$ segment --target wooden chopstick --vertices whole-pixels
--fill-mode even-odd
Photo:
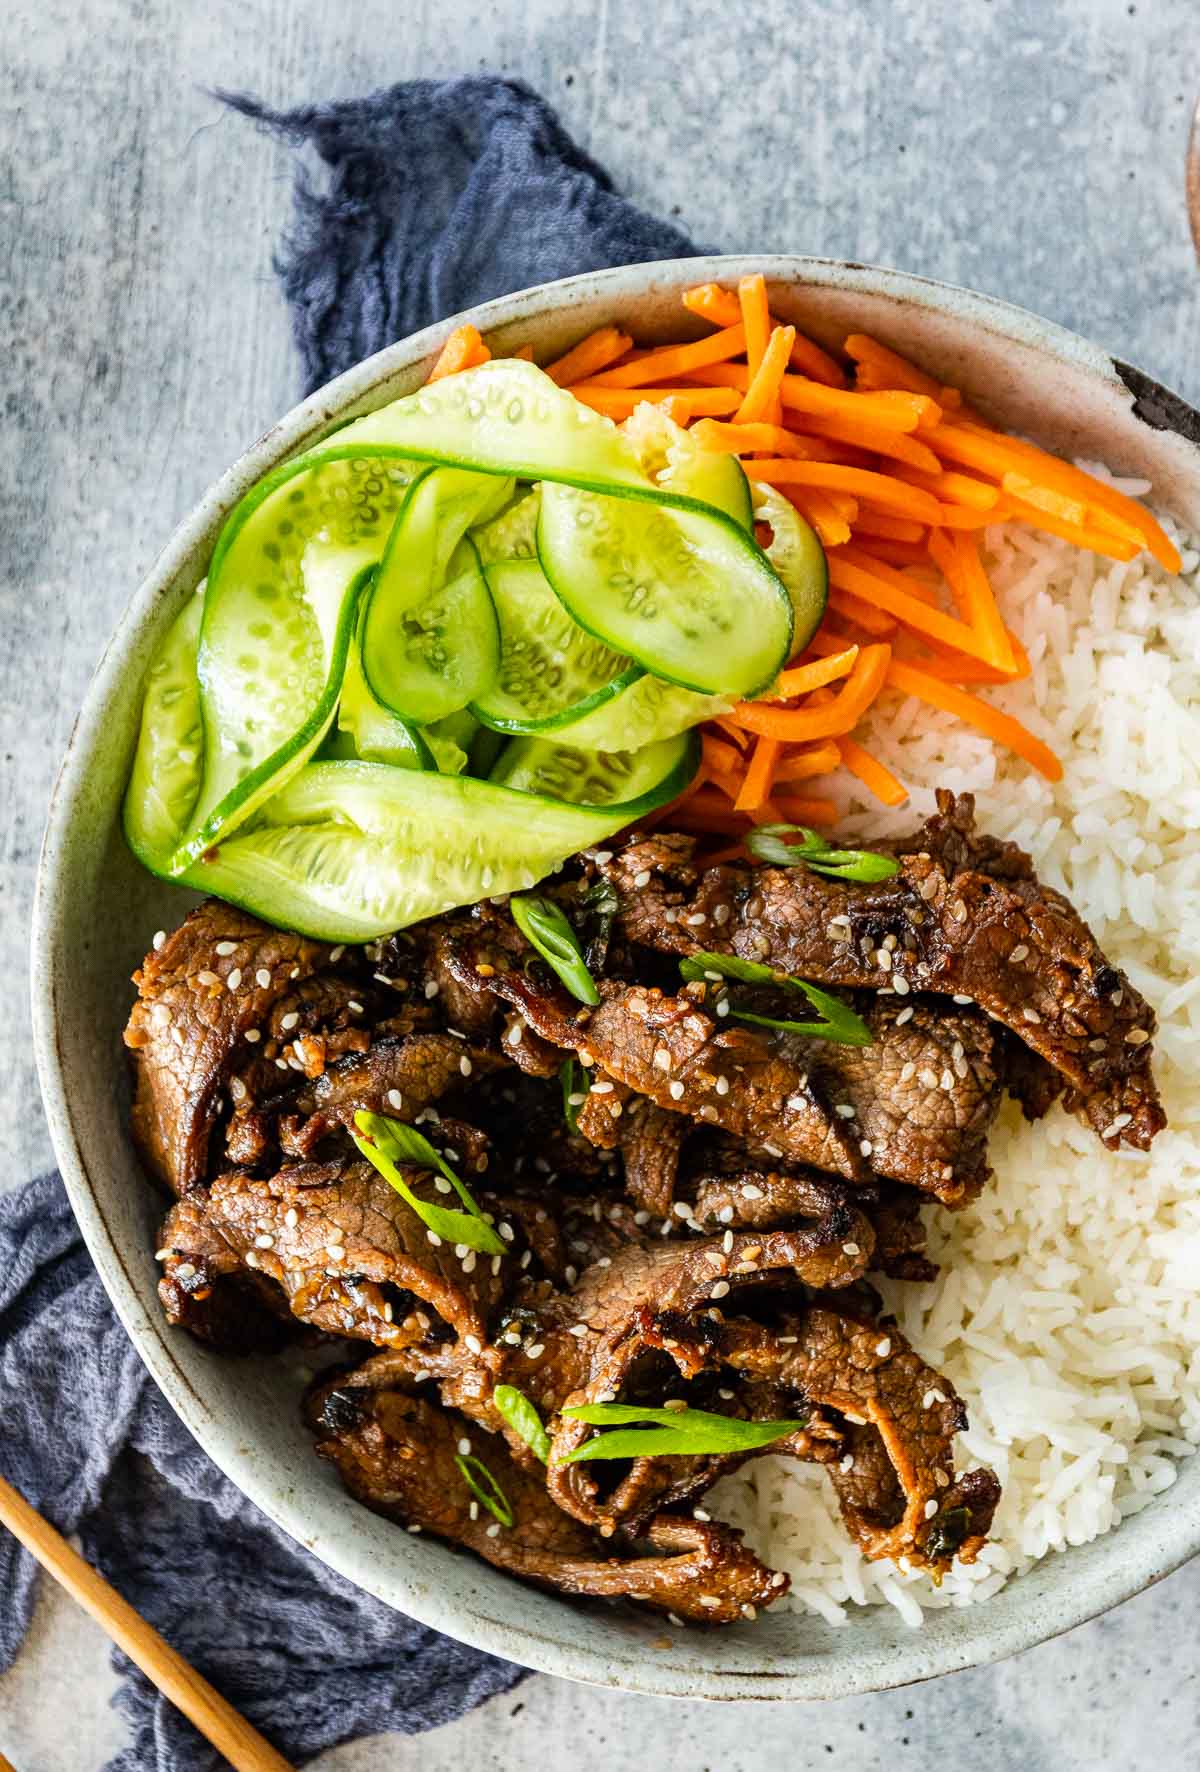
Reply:
[[[180,1710],[238,1772],[294,1772],[291,1767],[249,1723],[153,1629],[4,1479],[0,1477],[0,1524],[4,1525],[92,1617],[168,1699]],[[0,1754],[0,1772],[14,1771]]]

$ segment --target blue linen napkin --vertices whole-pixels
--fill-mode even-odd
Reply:
[[[209,1461],[154,1387],[114,1313],[86,1254],[58,1176],[51,1174],[0,1198],[0,1472],[62,1531],[78,1533],[83,1554],[286,1755],[297,1762],[361,1734],[434,1728],[520,1681],[524,1670],[469,1649],[384,1607],[326,1569],[268,1522]],[[687,238],[618,197],[607,174],[575,146],[543,99],[522,84],[491,76],[405,83],[361,100],[275,113],[248,97],[221,94],[226,103],[316,155],[326,168],[319,183],[302,161],[297,172],[294,221],[277,260],[308,392],[396,338],[479,301],[580,270],[693,254]],[[130,1726],[130,1741],[107,1772],[218,1772],[219,1756],[120,1654],[118,1704]],[[0,1673],[14,1661],[32,1615],[35,1569],[31,1559],[0,1529]]]

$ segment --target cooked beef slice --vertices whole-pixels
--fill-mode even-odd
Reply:
[[[974,833],[972,796],[938,792],[939,815],[910,838],[890,845],[901,866],[897,877],[864,886],[830,879],[801,868],[715,866],[701,873],[692,865],[689,840],[660,836],[619,849],[602,870],[621,900],[620,923],[627,940],[671,954],[726,951],[827,985],[897,992],[925,991],[968,998],[1053,1066],[1067,1084],[1067,1101],[1113,1149],[1122,1142],[1145,1149],[1165,1121],[1150,1068],[1154,1013],[1124,975],[1107,961],[1091,933],[1062,894],[1039,884],[1023,852]]]
[[[568,1594],[629,1597],[695,1622],[730,1623],[779,1597],[788,1585],[742,1546],[739,1534],[727,1527],[663,1515],[650,1521],[643,1532],[644,1549],[630,1540],[608,1545],[556,1508],[537,1475],[513,1462],[501,1441],[482,1443],[476,1428],[462,1416],[396,1389],[327,1392],[317,1452],[335,1464],[349,1492],[377,1513],[464,1546],[507,1572]],[[472,1495],[458,1462],[460,1444],[465,1438],[497,1484],[512,1515],[512,1525],[502,1524]]]
[[[192,912],[133,975],[140,994],[125,1031],[125,1043],[136,1055],[136,1086],[132,1120],[133,1135],[147,1167],[179,1195],[206,1176],[209,1139],[219,1108],[219,1097],[239,1049],[247,1055],[246,1034],[262,1034],[274,1009],[329,960],[327,946],[269,928],[235,908],[211,899]]]
[[[495,1055],[445,1033],[421,1033],[375,1041],[364,1054],[348,1056],[328,1066],[312,1087],[312,1113],[292,1137],[292,1149],[303,1155],[314,1153],[323,1138],[337,1128],[352,1132],[355,1112],[363,1110],[412,1122],[451,1091],[461,1090],[469,1078],[491,1074],[502,1064]]]
[[[865,1210],[861,1199],[853,1197],[844,1185],[816,1171],[758,1170],[746,1164],[718,1168],[701,1164],[690,1178],[686,1188],[690,1210],[689,1224],[709,1229],[730,1226],[741,1229],[772,1228],[800,1219],[818,1218],[835,1211]]]
[[[672,1211],[677,1175],[684,1144],[692,1129],[682,1116],[667,1111],[648,1099],[636,1096],[626,1104],[619,1146],[623,1162],[625,1189],[635,1206],[658,1217],[667,1217]]]
[[[439,1330],[485,1345],[489,1316],[510,1288],[522,1238],[514,1231],[514,1256],[506,1260],[468,1252],[460,1259],[449,1245],[432,1243],[423,1221],[367,1162],[298,1163],[265,1180],[234,1171],[216,1179],[207,1194],[187,1197],[169,1213],[160,1238],[166,1266],[160,1291],[168,1316],[192,1326],[188,1313],[178,1317],[176,1291],[181,1267],[200,1266],[214,1284],[223,1276],[253,1273],[278,1285],[293,1315],[326,1332],[400,1348]],[[404,1170],[416,1196],[444,1203],[428,1172]]]
[[[954,1477],[953,1437],[966,1426],[966,1409],[947,1380],[923,1363],[890,1321],[873,1321],[843,1313],[834,1299],[790,1316],[786,1332],[734,1318],[720,1331],[721,1357],[732,1368],[766,1378],[842,1418],[846,1427],[846,1455],[830,1472],[848,1531],[869,1558],[907,1557],[911,1563],[942,1573],[957,1556],[972,1562],[986,1536],[1000,1488],[990,1472],[971,1473],[969,1515],[963,1521],[963,1479]]]

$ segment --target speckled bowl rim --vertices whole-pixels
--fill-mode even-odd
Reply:
[[[940,314],[1046,356],[1050,362],[1094,377],[1156,430],[1174,432],[1181,472],[1200,504],[1200,413],[1146,376],[1064,329],[1015,306],[947,284],[875,266],[786,255],[731,255],[662,262],[590,273],[509,295],[424,330],[373,356],[300,404],[249,448],[180,525],[122,616],[89,688],[53,792],[39,868],[32,931],[32,1001],[36,1060],[53,1144],[81,1231],[112,1302],[154,1380],[190,1431],[243,1493],[298,1542],[307,1542],[303,1510],[220,1433],[174,1356],[166,1323],[144,1311],[129,1270],[98,1203],[58,1041],[58,1003],[71,984],[63,969],[65,859],[72,816],[86,801],[90,767],[104,744],[105,711],[136,649],[136,638],[176,579],[212,534],[215,519],[276,462],[312,440],[350,407],[370,404],[373,389],[393,374],[431,357],[453,324],[468,316],[484,331],[581,306],[597,297],[634,298],[656,288],[709,280],[727,282],[751,271],[806,287],[871,296]],[[818,1699],[894,1687],[1009,1656],[1078,1625],[1150,1586],[1200,1551],[1200,1484],[1180,1485],[1104,1539],[1105,1552],[1078,1571],[1071,1552],[1051,1559],[1059,1572],[1048,1602],[995,1611],[992,1603],[938,1615],[889,1651],[858,1652],[853,1619],[828,1655],[775,1655],[766,1667],[697,1666],[699,1646],[714,1634],[683,1633],[676,1653],[650,1654],[643,1641],[613,1635],[611,1650],[600,1652],[574,1641],[565,1607],[561,1636],[550,1636],[494,1615],[506,1609],[456,1597],[448,1569],[446,1584],[386,1580],[345,1545],[309,1547],[338,1573],[410,1616],[481,1649],[551,1674],[648,1695],[728,1699]]]

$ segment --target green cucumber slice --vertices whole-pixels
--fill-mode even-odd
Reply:
[[[411,486],[387,544],[367,602],[362,637],[362,666],[374,698],[401,715],[426,724],[461,709],[494,677],[499,661],[499,636],[491,599],[475,548],[464,534],[481,505],[495,499],[495,484],[485,476],[451,469],[430,469],[419,476]]]
[[[663,487],[723,510],[746,531],[752,533],[754,520],[750,487],[741,464],[733,454],[703,449],[692,434],[681,427],[658,406],[647,403],[637,406],[622,428],[634,446],[642,469]]]
[[[477,525],[471,533],[485,571],[495,563],[536,558],[536,537],[540,498],[537,488],[522,491],[503,511],[486,523]]]
[[[773,487],[755,481],[752,487],[755,517],[771,526],[772,540],[766,551],[768,558],[787,590],[793,607],[792,657],[803,651],[824,618],[828,595],[828,569],[825,553],[815,532],[786,497]]]
[[[597,807],[566,804],[471,777],[402,770],[374,763],[330,761],[306,765],[266,807],[256,828],[221,844],[188,870],[184,883],[235,902],[267,921],[327,941],[364,942],[481,897],[529,888],[574,852],[602,841],[644,812],[677,796],[690,779],[692,760],[686,758],[634,802]]]
[[[459,774],[468,768],[470,746],[479,728],[479,723],[468,709],[464,708],[439,720],[423,729],[423,736],[432,753],[436,768],[443,774]]]
[[[554,740],[584,750],[609,751],[631,751],[673,736],[728,711],[735,705],[735,698],[727,696],[701,696],[645,672],[610,698],[597,700],[594,706],[580,710],[577,717],[554,728]]]
[[[190,817],[201,786],[204,738],[196,660],[203,609],[202,593],[191,595],[162,640],[147,674],[140,729],[133,766],[124,801],[123,820],[127,840],[138,857],[169,851]]]
[[[572,619],[556,596],[536,559],[496,562],[486,572],[499,629],[499,667],[492,684],[470,704],[478,719],[495,730],[517,733],[545,731],[576,720],[599,703],[615,695],[643,674],[642,668],[598,641]]]
[[[545,796],[561,802],[597,807],[623,806],[631,820],[647,809],[646,798],[655,796],[662,781],[677,779],[681,793],[696,771],[700,752],[698,736],[688,732],[632,752],[598,753],[531,737],[516,738],[506,745],[489,777],[491,782],[529,794]],[[661,795],[652,804],[666,803]]]

